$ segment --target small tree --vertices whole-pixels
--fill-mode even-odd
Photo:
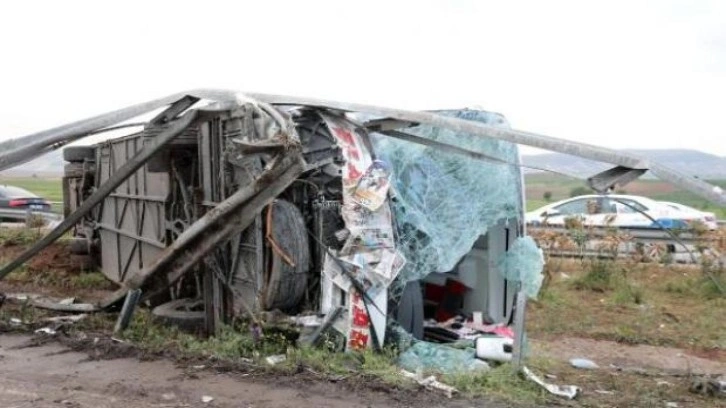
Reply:
[[[579,186],[574,188],[570,191],[570,197],[574,197],[582,195],[590,194],[591,192],[592,191],[588,188],[583,186]]]
[[[548,202],[550,202],[552,198],[552,192],[550,191],[545,191],[543,194],[543,199]]]

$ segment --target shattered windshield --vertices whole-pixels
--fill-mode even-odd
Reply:
[[[376,134],[372,136],[375,149],[380,158],[390,164],[392,171],[393,198],[392,203],[397,225],[397,246],[408,261],[390,291],[394,297],[400,294],[406,282],[421,279],[432,272],[446,272],[452,270],[459,260],[470,251],[474,242],[499,220],[517,217],[522,212],[521,172],[516,164],[519,160],[516,145],[503,141],[479,137],[464,133],[428,126],[418,126],[405,130],[408,133],[486,154],[512,164],[487,162]],[[442,115],[480,122],[494,126],[508,127],[506,120],[499,114],[473,110],[438,111]]]

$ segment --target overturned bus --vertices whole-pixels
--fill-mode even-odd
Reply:
[[[111,180],[121,178],[119,183],[73,225],[75,250],[93,254],[106,277],[121,285],[116,301],[132,288],[144,288],[145,297],[156,304],[155,315],[185,327],[203,326],[211,332],[231,319],[276,310],[292,315],[304,314],[327,315],[330,325],[345,336],[348,349],[380,346],[393,323],[418,339],[449,342],[464,335],[441,326],[444,322],[478,316],[479,324],[506,327],[513,322],[515,298],[524,281],[536,294],[542,262],[534,243],[523,241],[518,255],[530,263],[506,266],[507,253],[523,235],[523,186],[516,144],[434,126],[307,105],[272,105],[241,97],[230,103],[194,108],[195,100],[187,100],[170,116],[168,111],[149,121],[140,132],[104,141],[95,145],[65,147],[64,208],[67,218],[84,210],[83,204]],[[508,127],[503,115],[468,109],[436,112],[443,116],[504,128]],[[131,172],[127,166],[152,146],[160,146]]]
[[[542,281],[542,253],[525,233],[523,222],[523,185],[517,143],[613,164],[613,168],[587,178],[589,186],[602,194],[649,172],[723,206],[726,198],[721,189],[643,158],[599,147],[511,129],[502,115],[471,109],[423,112],[306,98],[202,89],[172,95],[23,137],[21,147],[0,154],[0,171],[93,134],[136,126],[138,132],[89,146],[65,146],[66,167],[63,182],[65,218],[37,243],[0,269],[0,280],[59,237],[73,230],[75,251],[93,254],[104,274],[120,287],[97,307],[104,308],[133,304],[141,292],[161,319],[212,333],[238,316],[257,322],[270,310],[298,317],[297,322],[315,322],[319,331],[335,328],[349,350],[380,346],[385,342],[404,339],[408,345],[400,360],[404,367],[463,368],[480,366],[470,351],[430,346],[494,334],[478,356],[518,362],[523,338],[525,299],[536,294]],[[141,123],[127,121],[152,112],[157,114]]]

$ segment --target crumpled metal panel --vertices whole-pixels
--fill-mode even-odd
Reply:
[[[397,246],[408,261],[391,289],[394,296],[400,293],[406,282],[421,279],[430,273],[451,271],[462,257],[469,252],[476,239],[499,220],[517,217],[522,211],[520,168],[513,164],[486,162],[424,146],[381,136],[376,134],[373,138],[375,150],[381,159],[390,164],[392,170],[393,206],[398,228]],[[473,150],[510,163],[518,163],[518,152],[515,144],[499,140],[483,138],[447,129],[419,126],[405,130],[408,133]],[[494,126],[509,127],[507,121],[499,114],[468,109],[437,112],[443,115],[479,122]]]

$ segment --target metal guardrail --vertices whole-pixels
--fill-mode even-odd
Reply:
[[[554,233],[555,237],[550,241],[540,240],[540,245],[545,253],[553,256],[564,257],[627,257],[637,254],[641,254],[647,259],[653,261],[661,261],[668,255],[673,262],[686,263],[691,263],[700,259],[701,255],[700,246],[716,239],[708,236],[698,236],[688,232],[676,232],[677,240],[666,231],[660,229],[644,228],[616,228],[615,230],[624,234],[619,236],[613,234],[613,228],[593,227],[587,227],[583,229],[567,229],[563,227],[556,227],[528,226],[528,233],[536,238],[542,238],[542,234]],[[556,237],[567,237],[572,241],[564,245]],[[720,256],[716,250],[709,250],[712,255]]]

